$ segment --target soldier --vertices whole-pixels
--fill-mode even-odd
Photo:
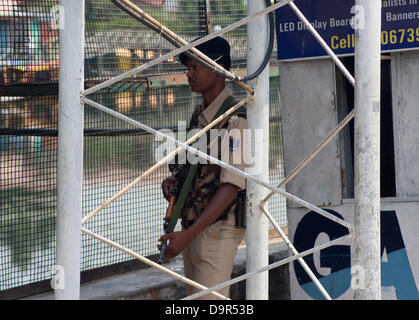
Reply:
[[[182,230],[178,232],[172,232],[161,237],[159,241],[169,240],[165,253],[165,258],[172,258],[183,252],[185,276],[205,286],[210,287],[230,279],[234,261],[238,246],[244,238],[245,230],[241,222],[244,216],[245,178],[217,165],[209,163],[199,163],[193,181],[190,186],[185,203],[180,215],[182,220]],[[235,104],[230,92],[225,83],[225,78],[182,53],[178,59],[187,67],[187,78],[192,91],[201,93],[203,99],[202,104],[197,106],[194,111],[188,128],[202,128],[208,124],[221,113]],[[207,153],[213,155],[209,150],[218,147],[218,158],[224,161],[227,154],[229,164],[244,171],[245,167],[243,159],[244,150],[243,131],[246,127],[246,109],[243,107],[218,126],[220,134],[210,141],[208,145],[209,149]],[[230,46],[226,39],[218,37],[197,46],[199,50],[229,71],[231,65]],[[163,181],[162,188],[165,198],[169,200],[169,192],[177,180],[182,179],[181,172],[185,165],[169,165],[172,175]],[[198,290],[187,285],[188,296]],[[229,287],[217,291],[228,297]],[[209,294],[200,298],[207,299],[215,299],[214,295]]]

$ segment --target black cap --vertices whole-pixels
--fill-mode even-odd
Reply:
[[[216,37],[203,43],[195,47],[200,51],[219,64],[223,64],[224,68],[227,70],[229,70],[231,66],[230,46],[227,40],[221,37]],[[187,64],[185,62],[191,58],[184,52],[179,55],[179,59],[182,64]],[[192,40],[195,41],[203,37]]]

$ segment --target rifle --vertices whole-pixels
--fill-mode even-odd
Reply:
[[[166,211],[165,217],[162,219],[164,220],[163,227],[164,231],[166,234],[172,232],[171,230],[168,230],[169,222],[172,216],[175,206],[177,197],[179,193],[179,180],[176,180],[176,181],[173,187],[169,192],[170,196],[169,201],[169,205]],[[167,245],[167,240],[165,240],[162,244],[161,250],[159,258],[158,263],[161,264],[164,256]]]
[[[171,189],[170,194],[173,192],[174,197],[171,195],[168,208],[166,212],[166,216],[164,218],[164,230],[166,234],[172,232],[175,227],[177,219],[180,215],[180,213],[183,209],[188,192],[192,184],[198,168],[198,164],[188,164],[182,166],[176,175],[176,182],[173,188]],[[234,103],[234,98],[230,95],[223,103],[214,117],[214,120],[229,109]],[[158,263],[161,264],[163,259],[167,244],[167,240],[162,243],[161,251]],[[177,165],[173,164],[169,164],[169,169],[172,173],[176,171]],[[220,128],[224,126],[227,120],[218,125]],[[209,136],[209,130],[207,133],[207,141],[210,141]],[[179,180],[182,183],[176,184]],[[190,123],[194,123],[193,119]],[[236,112],[239,113],[240,109]]]

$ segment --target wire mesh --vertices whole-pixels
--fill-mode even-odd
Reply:
[[[57,12],[58,0],[45,1],[0,1],[0,58],[1,64],[0,87],[7,89],[17,85],[19,96],[1,97],[0,106],[0,197],[0,291],[52,278],[50,271],[55,262],[55,239],[58,96],[25,96],[25,88],[29,85],[47,86],[58,81],[58,44]],[[83,215],[87,214],[129,183],[155,162],[156,150],[162,142],[147,133],[85,105],[84,144]],[[108,0],[86,0],[85,65],[86,86],[105,80],[171,51],[173,46],[122,11]],[[191,92],[185,78],[185,68],[175,58],[158,65],[137,76],[100,91],[89,98],[154,128],[177,130],[179,123],[187,123],[195,105],[201,102],[200,96]],[[164,166],[88,222],[85,227],[145,256],[157,254],[157,240],[163,232],[162,221],[167,204],[161,195],[160,183],[170,173]],[[246,1],[198,0],[132,1],[188,41],[247,16]],[[283,179],[279,91],[279,80],[273,59],[271,63],[270,104],[271,108],[270,139],[270,177],[273,185]],[[82,235],[82,272],[130,260],[129,256],[88,236]],[[232,71],[246,72],[246,25],[225,35],[232,47]],[[285,199],[276,194],[269,204],[270,211],[282,226],[286,226]],[[247,93],[234,83],[228,83],[236,98],[243,98]]]
[[[0,286],[0,290],[46,279],[54,259],[54,250],[56,203],[56,160],[57,138],[52,136],[30,135],[19,134],[18,128],[37,129],[43,128],[47,129],[56,128],[58,98],[54,97],[3,98],[0,104],[0,128],[12,129],[14,133],[0,136]]]

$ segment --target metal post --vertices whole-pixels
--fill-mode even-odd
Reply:
[[[355,212],[355,264],[357,272],[351,276],[358,277],[358,281],[353,281],[355,288],[355,299],[361,299],[376,300],[381,299],[381,270],[380,247],[380,93],[381,33],[381,0],[356,0],[355,13],[355,68],[355,164],[355,181],[354,190]]]
[[[59,90],[59,110],[58,159],[58,192],[57,215],[56,269],[55,280],[55,300],[78,300],[80,295],[80,266],[82,199],[83,136],[83,123],[84,113],[81,101],[81,93],[83,89],[84,71],[84,0],[60,0],[60,10],[64,10],[60,16],[64,17],[64,22],[61,22],[60,31],[60,67]]]
[[[213,32],[212,19],[212,13],[210,0],[206,0],[204,1],[205,9],[205,20],[206,30],[206,34],[209,34]]]
[[[266,181],[269,180],[269,163],[268,159],[269,149],[269,66],[250,84],[254,89],[254,101],[248,104],[247,127],[254,138],[249,141],[251,135],[247,136],[246,153],[246,171]],[[260,206],[260,201],[265,197],[267,193],[265,188],[247,179],[247,209],[246,264],[246,272],[252,272],[268,264],[269,250],[268,241],[269,223]],[[247,73],[251,74],[256,70],[262,61],[268,44],[268,29],[267,16],[262,17],[249,23],[247,36],[248,46]],[[268,280],[268,272],[263,272],[246,281],[246,298],[250,300],[265,300],[269,299]],[[252,0],[248,2],[248,16],[265,8],[265,0]],[[255,160],[251,163],[250,159]]]

